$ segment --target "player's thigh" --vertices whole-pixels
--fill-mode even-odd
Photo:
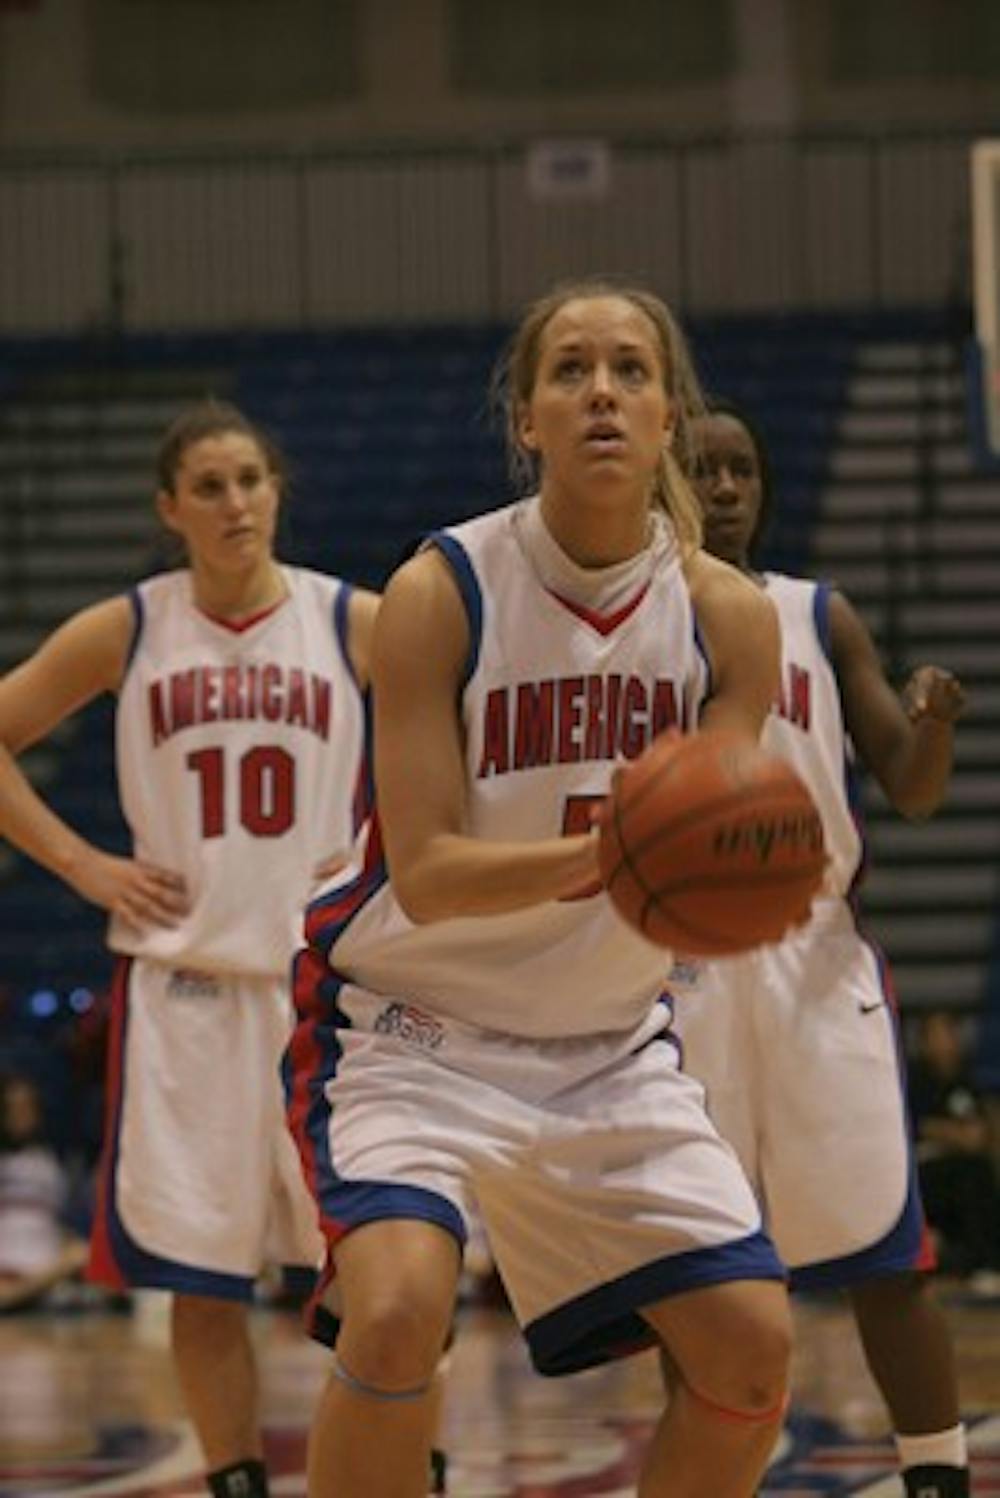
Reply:
[[[536,1143],[511,1170],[484,1174],[475,1181],[491,1243],[521,1325],[534,1323],[574,1304],[589,1313],[602,1300],[635,1307],[696,1282],[760,1272],[781,1274],[768,1244],[760,1236],[760,1210],[732,1150],[719,1137],[705,1111],[701,1086],[676,1069],[673,1046],[661,1040],[558,1098],[554,1106],[539,1109]]]

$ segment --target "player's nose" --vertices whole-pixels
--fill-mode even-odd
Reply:
[[[228,514],[241,513],[247,508],[247,497],[243,487],[238,481],[234,480],[226,484],[224,492],[224,508]]]
[[[589,398],[591,406],[601,409],[614,402],[614,382],[610,368],[604,362],[598,362],[594,367],[590,384]]]
[[[734,476],[728,464],[722,462],[715,471],[712,484],[712,492],[713,498],[728,501],[736,499],[738,495],[738,491]]]

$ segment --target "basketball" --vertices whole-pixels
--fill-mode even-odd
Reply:
[[[706,730],[685,736],[663,735],[617,775],[600,822],[600,864],[603,883],[621,916],[652,942],[692,956],[734,955],[781,939],[792,925],[805,918],[822,881],[826,860],[821,818],[808,790],[793,768],[735,733]]]

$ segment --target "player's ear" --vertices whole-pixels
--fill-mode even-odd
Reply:
[[[676,427],[676,414],[672,401],[668,406],[664,421],[663,438],[663,444],[666,449],[672,449],[674,442]]]
[[[520,405],[517,411],[515,425],[519,444],[526,450],[536,454],[540,448],[531,415],[530,408],[526,405]]]
[[[162,524],[169,530],[178,532],[179,528],[176,519],[176,497],[164,488],[156,493],[155,506],[157,515]]]

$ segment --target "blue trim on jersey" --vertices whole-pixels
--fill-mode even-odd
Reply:
[[[813,617],[817,638],[824,654],[832,668],[834,664],[832,642],[832,633],[830,621],[830,599],[833,588],[829,582],[821,581],[816,583],[813,600]]]
[[[358,795],[355,800],[353,832],[356,836],[362,826],[371,816],[375,801],[374,760],[374,729],[373,696],[369,687],[361,692],[361,701],[363,720],[363,737],[362,760],[359,773]]]
[[[298,970],[301,961],[309,961],[310,949],[303,949],[294,958],[292,991],[299,1017],[299,1023],[281,1059],[280,1072],[285,1093],[286,1109],[291,1116],[296,1104],[296,1085],[299,1080],[291,1053],[297,1049],[301,1031],[306,1031],[315,1062],[305,1080],[307,1103],[303,1130],[309,1143],[311,1160],[315,1173],[315,1193],[322,1207],[323,1192],[338,1179],[330,1152],[330,1122],[332,1110],[327,1094],[327,1084],[334,1078],[342,1051],[338,1032],[351,1027],[350,1019],[339,1006],[339,995],[344,983],[328,968],[312,990],[308,1009],[301,1003]],[[321,1008],[322,1018],[315,1011]]]
[[[789,1271],[791,1290],[811,1290],[845,1288],[875,1278],[898,1272],[914,1272],[919,1268],[918,1259],[924,1242],[924,1217],[913,1165],[911,1159],[906,1200],[898,1221],[883,1238],[874,1244],[851,1254],[795,1268]]]
[[[453,537],[444,532],[434,532],[427,538],[427,542],[437,547],[452,568],[468,618],[470,633],[469,648],[460,685],[464,689],[477,668],[481,647],[483,628],[483,601],[481,587],[466,549]]]
[[[432,1223],[451,1233],[462,1249],[467,1241],[467,1231],[461,1213],[449,1199],[428,1188],[377,1180],[346,1180],[336,1175],[331,1169],[330,1178],[319,1183],[319,1202],[325,1217],[342,1225],[346,1232],[366,1223],[393,1220],[414,1220]]]
[[[145,606],[139,589],[136,585],[130,589],[126,595],[131,606],[133,617],[133,628],[127,651],[122,678],[123,682],[129,670],[135,655],[138,649],[145,620]]]
[[[703,662],[705,673],[705,684],[702,703],[708,701],[713,693],[713,675],[709,653],[696,616],[692,610],[693,620],[693,637],[695,647]]]
[[[309,903],[305,911],[308,945],[327,958],[332,946],[360,911],[388,881],[388,872],[384,860],[380,856],[376,863],[366,868],[349,884],[332,890]],[[325,913],[330,920],[321,919]]]
[[[555,1377],[575,1372],[656,1344],[656,1335],[640,1313],[640,1308],[677,1294],[712,1285],[739,1280],[784,1280],[786,1273],[769,1238],[760,1230],[734,1242],[665,1256],[572,1299],[529,1324],[524,1330],[535,1369],[542,1374]]]
[[[129,1234],[118,1212],[116,1193],[122,1119],[124,1108],[126,1042],[129,1019],[128,991],[132,974],[131,966],[128,972],[126,993],[124,997],[121,1042],[122,1074],[119,1080],[120,1097],[115,1124],[106,1204],[106,1225],[110,1244],[116,1266],[131,1288],[152,1288],[199,1295],[228,1301],[249,1302],[253,1300],[254,1278],[198,1268],[151,1253],[140,1246]]]
[[[349,612],[350,600],[355,590],[350,584],[341,582],[334,601],[333,613],[334,631],[345,666],[351,679],[360,692],[362,689],[357,677],[349,651]]]

